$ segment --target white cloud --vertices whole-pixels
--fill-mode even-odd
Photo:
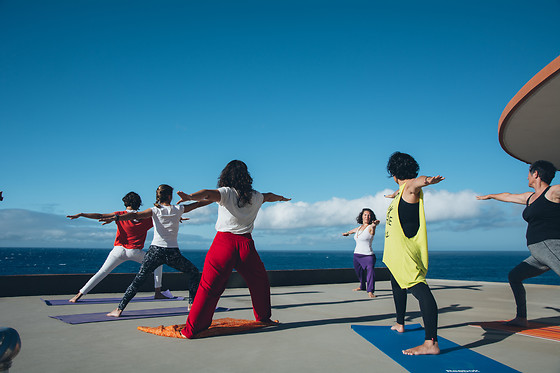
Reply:
[[[302,245],[310,240],[317,242],[322,238],[332,240],[340,236],[338,229],[346,229],[356,225],[356,217],[363,207],[370,207],[376,214],[378,219],[384,224],[386,210],[391,201],[383,196],[392,192],[392,190],[384,190],[374,194],[351,200],[337,197],[312,203],[301,201],[265,204],[259,214],[255,225],[257,229],[255,234],[278,243]],[[0,245],[19,247],[107,247],[113,244],[115,229],[113,224],[103,226],[95,220],[83,219],[69,220],[65,216],[21,209],[0,210]],[[491,201],[477,201],[473,191],[450,192],[443,190],[425,190],[426,217],[432,229],[444,231],[470,231],[478,229],[489,229],[523,223],[520,217],[521,206]],[[217,206],[214,204],[194,211],[187,215],[190,219],[180,236],[180,242],[202,242],[205,246],[214,234]],[[279,234],[272,234],[274,230]]]
[[[256,221],[256,227],[264,229],[294,229],[314,227],[327,227],[353,224],[361,209],[367,207],[372,209],[380,221],[384,223],[386,210],[391,201],[383,196],[394,191],[384,190],[374,195],[366,196],[358,199],[350,200],[334,197],[329,200],[312,203],[300,202],[283,202],[263,207]],[[482,203],[475,198],[475,193],[467,190],[454,193],[443,190],[441,191],[425,191],[425,207],[427,222],[435,222],[445,220],[456,220],[471,219],[481,215]]]

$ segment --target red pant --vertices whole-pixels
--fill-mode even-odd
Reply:
[[[250,234],[240,235],[224,232],[218,232],[207,254],[199,287],[190,312],[187,318],[186,325],[182,332],[187,338],[192,338],[197,333],[210,327],[219,298],[225,289],[232,270],[235,268],[245,280],[250,291],[255,318],[259,321],[270,321],[271,314],[270,285],[265,268],[255,248],[254,243]]]

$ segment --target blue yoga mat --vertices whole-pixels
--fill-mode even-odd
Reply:
[[[62,321],[69,324],[78,324],[109,321],[115,321],[135,319],[160,317],[175,316],[185,316],[188,314],[187,307],[162,308],[141,310],[124,310],[120,317],[113,317],[107,316],[108,312],[77,314],[68,315],[50,316],[49,317]],[[215,312],[222,312],[229,311],[229,308],[217,307]]]
[[[41,299],[49,306],[69,305],[92,304],[108,304],[113,303],[118,304],[122,298],[89,298],[81,299],[74,303],[69,302],[68,299],[57,299],[53,300]],[[164,301],[171,301],[184,300],[186,297],[177,297],[162,299],[156,299],[152,296],[148,296],[144,297],[134,297],[130,302],[141,302]]]
[[[405,325],[405,332],[401,333],[391,330],[389,326],[375,326],[351,325],[352,329],[408,371],[414,373],[434,373],[465,372],[490,373],[505,373],[520,372],[485,356],[438,336],[438,343],[441,351],[440,355],[423,355],[411,356],[402,354],[402,350],[416,346],[424,342],[424,330],[419,324]]]

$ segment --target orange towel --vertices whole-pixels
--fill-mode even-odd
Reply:
[[[507,325],[503,324],[507,321],[495,321],[491,322],[482,322],[472,323],[469,325],[480,327],[484,329],[491,329],[504,331],[516,334],[524,335],[539,338],[555,341],[560,341],[560,326],[553,325],[534,322],[529,322],[528,327],[523,327]]]
[[[250,330],[279,324],[278,321],[272,322],[262,322],[258,321],[228,318],[219,319],[213,320],[209,329],[202,331],[195,335],[195,338],[202,338],[214,336],[234,334]],[[175,325],[165,326],[161,325],[157,327],[151,327],[139,326],[138,330],[157,335],[167,337],[186,339],[180,332],[185,326],[185,324]]]

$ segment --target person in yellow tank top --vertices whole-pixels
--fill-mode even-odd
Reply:
[[[391,155],[387,165],[387,170],[399,187],[397,191],[385,197],[394,198],[387,210],[385,240],[383,261],[387,266],[391,274],[391,282],[396,312],[396,324],[390,329],[400,332],[404,332],[404,319],[406,311],[407,291],[409,291],[418,299],[425,329],[425,340],[423,344],[401,351],[407,355],[439,354],[440,350],[437,341],[437,324],[438,312],[436,302],[426,281],[426,275],[428,267],[428,248],[423,196],[422,188],[426,186],[436,184],[445,179],[441,176],[418,176],[419,166],[413,157],[405,153],[396,152]]]

